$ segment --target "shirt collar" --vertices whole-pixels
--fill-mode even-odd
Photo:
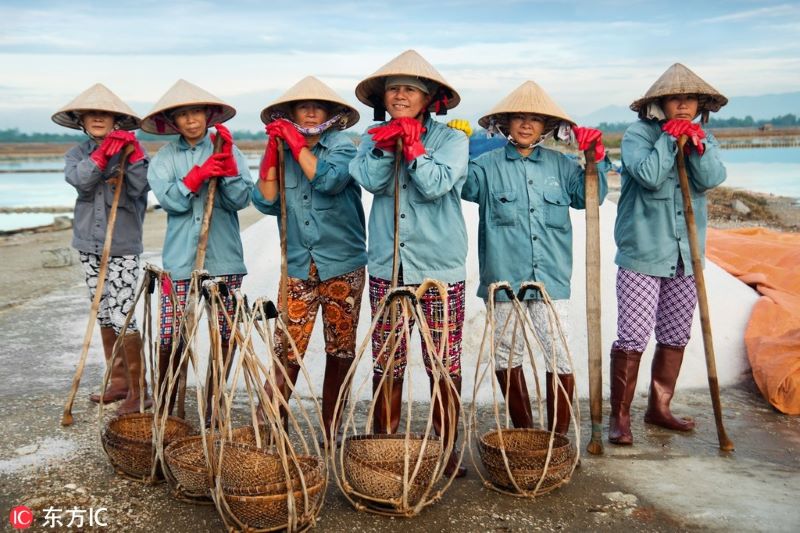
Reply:
[[[331,127],[323,132],[317,142],[317,144],[322,146],[323,148],[328,149],[330,148],[329,141],[330,143],[330,136],[334,127]]]
[[[505,152],[507,159],[513,160],[522,159],[523,157],[513,144],[509,142],[509,143],[505,145]],[[539,161],[541,157],[540,148],[541,147],[537,146],[533,150],[529,156],[526,158],[531,161]]]
[[[188,150],[193,148],[184,138],[181,134],[178,140],[177,146],[181,150]],[[205,137],[193,147],[198,148],[202,148],[207,144],[211,144],[210,138],[210,134],[207,130]]]

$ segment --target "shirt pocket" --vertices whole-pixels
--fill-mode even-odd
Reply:
[[[545,215],[545,225],[551,228],[563,230],[568,229],[570,223],[569,214],[569,199],[565,192],[559,188],[553,188],[551,189],[545,189],[543,194]]]
[[[299,179],[298,175],[294,172],[287,172],[284,176],[285,185],[287,189],[293,189],[298,187],[299,183]]]
[[[106,205],[110,208],[113,204],[113,201],[117,185],[112,185],[106,182],[104,185],[104,190],[103,192]],[[121,208],[130,209],[131,205],[131,202],[126,193],[126,185],[123,185],[123,189],[120,193],[118,207]]]
[[[492,193],[492,221],[495,226],[512,226],[516,225],[516,219],[515,214],[517,202],[517,195],[516,191],[498,191]]]

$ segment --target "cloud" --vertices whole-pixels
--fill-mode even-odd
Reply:
[[[745,21],[753,19],[776,18],[783,18],[790,15],[800,15],[800,7],[793,4],[781,4],[776,5],[747,10],[733,12],[717,16],[705,18],[698,21],[700,23],[711,23],[734,22]]]

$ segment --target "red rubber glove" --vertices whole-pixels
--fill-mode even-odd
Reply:
[[[183,179],[183,183],[195,194],[198,192],[204,182],[213,177],[223,176],[225,174],[224,169],[226,163],[224,158],[232,156],[220,153],[218,154],[213,154],[200,166],[195,165]]]
[[[105,155],[104,150],[101,145],[92,152],[90,158],[96,165],[101,172],[106,170],[108,163],[108,156]]]
[[[376,147],[377,147],[384,151],[394,151],[396,144],[396,140],[402,136],[403,131],[401,126],[393,120],[387,124],[375,127],[368,130],[368,133],[371,134]]]
[[[576,126],[572,128],[578,142],[580,152],[588,149],[594,141],[595,144],[595,161],[598,162],[605,158],[605,149],[602,140],[602,133],[599,129]]]
[[[277,181],[277,175],[272,180],[268,179],[269,171],[272,168],[277,168],[278,160],[278,152],[277,141],[275,137],[270,136],[266,144],[264,154],[262,158],[259,170],[259,178],[264,181]]]
[[[222,153],[232,154],[233,142],[233,138],[231,133],[228,128],[221,124],[216,124],[214,127],[221,137],[222,137],[223,141]],[[216,135],[212,133],[210,138],[213,144],[216,140]]]
[[[110,133],[103,139],[98,148],[94,151],[90,157],[102,172],[106,169],[109,159],[118,153],[126,145],[135,141],[135,137],[131,132],[120,130],[115,130]]]
[[[700,125],[685,119],[670,119],[662,126],[662,130],[669,134],[677,140],[684,134],[689,138],[690,143],[684,146],[687,154],[690,146],[694,146],[699,155],[703,155],[705,146],[703,145],[702,141],[706,136]]]
[[[424,145],[421,141],[421,136],[425,129],[418,120],[408,117],[404,117],[392,121],[397,123],[402,128],[403,151],[406,161],[409,162],[426,153]]]
[[[129,164],[133,164],[139,161],[144,159],[145,155],[143,150],[138,140],[134,139],[133,144],[134,150],[131,154],[128,159]]]
[[[299,159],[299,155],[303,148],[307,148],[307,140],[287,119],[279,119],[270,123],[267,127],[267,132],[270,137],[277,137],[283,140],[289,147],[295,160]]]
[[[237,166],[236,160],[233,154],[224,152],[224,148],[223,151],[219,155],[225,156],[221,159],[223,167],[221,177],[235,177],[239,175],[238,164]]]

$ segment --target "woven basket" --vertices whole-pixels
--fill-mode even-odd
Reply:
[[[240,427],[236,428],[231,431],[231,441],[239,443],[249,444],[256,447],[255,429],[250,425]],[[266,425],[262,424],[259,427],[260,438],[262,447],[266,446],[269,442],[270,433],[269,429]]]
[[[171,443],[165,450],[165,458],[169,469],[179,485],[177,489],[181,497],[211,499],[208,483],[208,470],[203,449],[202,436],[191,436],[179,439]],[[231,431],[232,442],[255,445],[255,432],[251,426],[244,426]],[[266,426],[260,426],[262,447],[268,438],[268,432]]]
[[[370,434],[348,437],[344,445],[344,468],[346,479],[355,491],[368,498],[378,500],[399,500],[403,493],[406,449],[405,445],[406,439],[404,434],[385,435]],[[413,507],[422,497],[430,484],[442,453],[441,442],[438,437],[429,436],[417,475],[410,481],[408,491],[408,504]],[[411,434],[408,439],[409,451],[409,477],[412,473],[421,452],[423,435]]]
[[[135,413],[118,416],[109,421],[102,436],[103,446],[113,466],[127,475],[137,478],[145,478],[151,475],[153,464],[153,448],[152,435],[153,413]],[[170,416],[167,420],[164,436],[164,446],[182,437],[191,435],[194,431],[190,425],[182,419]]]
[[[219,478],[223,492],[227,495],[286,495],[288,490],[285,471],[279,454],[271,453],[247,444],[231,442],[225,444]],[[297,455],[297,460],[307,487],[316,486],[323,478],[323,462],[316,456]],[[293,461],[289,458],[290,479],[294,488],[302,487],[299,473]]]
[[[229,442],[225,443],[219,480],[223,496],[232,515],[240,522],[253,529],[281,529],[287,526],[289,519],[288,497],[289,489],[281,459],[278,454],[267,452],[252,445]],[[325,486],[325,478],[323,474],[323,462],[319,457],[301,455],[296,457],[300,472],[294,462],[289,458],[290,478],[293,490],[295,513],[301,526],[316,514],[317,505]],[[300,477],[302,471],[306,486],[307,504]]]
[[[245,495],[230,494],[223,492],[223,496],[231,514],[240,522],[244,524],[249,528],[260,530],[281,530],[286,528],[289,522],[288,501],[288,494],[284,488],[284,492],[277,494]],[[316,513],[317,506],[325,485],[325,481],[321,476],[314,485],[307,485],[307,503],[301,489],[293,491],[295,512],[298,517],[298,529],[302,529]]]
[[[542,493],[557,487],[568,480],[572,470],[575,452],[568,438],[560,434],[555,434],[552,451],[546,473],[545,470],[550,436],[550,432],[536,429],[502,429],[503,444],[511,473],[518,486],[524,490],[531,490],[535,488],[544,473],[545,479],[537,492]],[[478,447],[481,460],[492,483],[515,490],[503,460],[500,444],[500,432],[496,430],[486,433],[481,437]]]

